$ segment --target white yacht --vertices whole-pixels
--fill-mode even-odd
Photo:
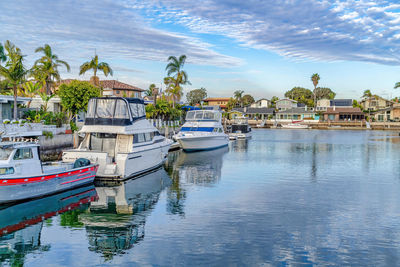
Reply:
[[[251,132],[251,128],[248,123],[248,118],[244,117],[236,117],[233,122],[231,126],[231,131],[229,134],[229,138],[233,140],[240,139],[245,139],[250,138],[252,134]]]
[[[87,158],[93,163],[99,164],[99,168],[96,177],[115,179],[126,179],[147,172],[160,166],[164,161],[168,153],[172,141],[160,135],[159,131],[146,119],[143,99],[133,98],[107,97],[92,98],[88,105],[88,109],[84,125],[80,132],[86,134],[80,145],[77,149],[70,150],[63,153],[63,160],[71,162],[78,158]]]
[[[217,110],[196,110],[192,111],[189,111],[186,116],[186,123],[182,127],[179,133],[175,135],[175,139],[179,142],[183,150],[188,151],[208,150],[217,148],[222,147],[228,145],[229,140],[228,135],[224,133],[223,127],[221,123],[221,113]]]

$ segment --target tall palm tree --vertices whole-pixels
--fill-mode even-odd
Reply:
[[[397,82],[394,87],[395,89],[400,88],[400,82]]]
[[[320,77],[318,73],[316,73],[311,76],[311,81],[313,82],[314,88],[313,94],[314,96],[314,107],[316,107],[317,102],[316,104],[317,98],[316,100],[317,86],[319,82],[320,78]]]
[[[240,103],[241,108],[242,106],[242,99],[244,91],[242,90],[236,90],[234,93],[234,97],[236,101],[236,103]]]
[[[23,87],[21,91],[20,95],[27,97],[29,97],[31,100],[29,100],[27,104],[27,108],[29,108],[31,103],[32,102],[32,98],[36,96],[39,91],[42,87],[43,85],[39,82],[28,81],[21,87]]]
[[[153,95],[153,91],[156,86],[154,83],[152,84],[150,84],[149,88],[145,91],[145,95],[147,96],[151,96]]]
[[[173,105],[173,108],[175,108],[175,102],[180,100],[183,94],[183,91],[181,85],[180,87],[181,81],[180,79],[183,79],[183,76],[179,75],[178,76],[176,79],[172,77],[168,77],[164,78],[164,82],[167,87],[166,89],[166,93],[171,97]]]
[[[31,71],[32,76],[40,83],[43,83],[46,90],[46,94],[49,95],[51,94],[51,87],[54,81],[60,81],[60,75],[58,69],[61,66],[65,66],[68,72],[70,71],[70,66],[66,61],[60,60],[56,54],[53,54],[51,47],[47,43],[43,47],[39,47],[35,49],[35,53],[43,53],[42,57],[36,61]]]
[[[168,58],[168,62],[169,62],[166,67],[167,75],[172,78],[174,78],[174,84],[175,88],[181,87],[181,85],[185,85],[187,84],[191,85],[190,81],[188,80],[188,76],[186,72],[187,71],[182,70],[186,60],[186,55],[182,55],[178,58],[174,57],[176,56],[171,56]],[[175,89],[178,90],[179,92],[179,89]]]
[[[18,90],[17,92],[18,87],[24,80],[27,72],[23,64],[23,60],[24,56],[22,55],[21,50],[12,43],[7,40],[4,46],[7,52],[8,59],[5,66],[0,66],[0,76],[2,76],[6,79],[11,83],[13,87],[14,103],[14,119],[17,120],[17,96]]]
[[[0,43],[0,66],[1,64],[1,63],[6,61],[7,59],[7,57],[4,50],[4,46]]]
[[[101,70],[105,76],[111,75],[112,76],[113,75],[113,71],[109,65],[109,64],[105,62],[99,62],[98,56],[99,55],[95,54],[91,61],[88,61],[84,63],[80,66],[80,70],[79,75],[83,75],[85,73],[90,70],[93,70],[94,75],[91,79],[93,78],[93,82],[95,85],[99,85],[99,83],[97,75],[97,70]]]
[[[365,90],[363,93],[363,96],[361,97],[366,98],[371,98],[373,95],[371,91],[372,90],[367,89],[369,90]]]

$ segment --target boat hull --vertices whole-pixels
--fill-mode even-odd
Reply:
[[[209,150],[218,148],[223,147],[228,145],[228,136],[224,135],[219,135],[217,136],[204,136],[200,137],[194,136],[183,136],[178,139],[178,141],[180,144],[183,150],[188,151],[194,151]]]
[[[39,176],[26,177],[4,178],[0,178],[0,204],[14,202],[37,198],[43,196],[49,195],[85,185],[88,184],[93,183],[98,166],[96,164],[66,171],[65,172],[49,174],[43,174]]]

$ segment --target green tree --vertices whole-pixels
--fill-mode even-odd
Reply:
[[[32,74],[36,80],[42,82],[45,86],[47,95],[51,95],[51,87],[54,81],[60,81],[60,75],[57,67],[63,66],[67,69],[68,73],[70,70],[70,66],[66,61],[60,60],[56,54],[54,54],[51,48],[47,43],[43,47],[39,47],[35,49],[35,53],[43,53],[42,57],[36,61],[32,69]]]
[[[357,100],[353,100],[353,105],[352,103],[353,107],[357,108],[357,107],[361,109],[362,110],[363,110],[362,106]]]
[[[335,91],[334,93],[330,88],[321,87],[323,88],[319,87],[315,89],[315,94],[316,100],[325,99],[334,99],[336,95]]]
[[[271,107],[276,107],[276,101],[280,100],[279,99],[277,96],[273,96],[271,99]]]
[[[395,89],[400,88],[400,82],[397,82],[394,87]]]
[[[320,79],[320,77],[318,73],[316,73],[311,76],[311,80],[314,86],[314,93],[313,91],[314,97],[314,105],[316,105],[316,99],[317,101],[316,93],[316,89]]]
[[[313,99],[313,95],[314,96],[312,91],[308,89],[300,87],[295,87],[285,93],[284,96],[288,98],[292,99],[311,107],[314,105]]]
[[[21,52],[21,50],[12,43],[7,40],[4,46],[7,52],[7,57],[8,59],[4,67],[0,65],[0,76],[3,76],[11,84],[13,88],[14,104],[14,119],[17,120],[17,100],[18,88],[23,82],[25,80],[25,76],[27,72],[24,66],[23,61],[24,57]]]
[[[168,77],[164,78],[164,82],[167,86],[167,91],[170,96],[172,96],[173,104],[173,108],[175,105],[175,100],[180,98],[183,94],[182,85],[191,84],[188,79],[188,75],[183,69],[186,59],[186,55],[181,55],[178,59],[174,56],[170,56],[168,59],[168,63],[166,67]]]
[[[69,113],[69,120],[73,119],[80,111],[87,111],[88,102],[91,98],[95,97],[99,97],[101,94],[99,87],[94,86],[88,82],[74,80],[68,84],[64,84],[60,85],[58,92],[57,92],[61,100],[61,104]]]
[[[363,96],[361,97],[365,98],[369,98],[373,96],[373,93],[372,95],[371,90],[366,90],[363,92]]]
[[[227,105],[228,112],[229,111],[231,111],[235,106],[236,108],[237,102],[238,104],[237,100],[231,97],[228,102]]]
[[[29,108],[33,97],[35,97],[39,91],[42,86],[42,84],[38,82],[29,81],[25,83],[24,83],[22,87],[23,87],[21,94],[23,96],[31,98],[31,100],[29,100],[27,104],[27,108]]]
[[[186,98],[189,104],[191,105],[200,104],[202,100],[203,100],[207,97],[207,93],[206,89],[202,87],[203,88],[197,89],[191,90],[191,91],[187,93]]]
[[[111,75],[112,76],[113,75],[113,71],[109,65],[109,64],[105,62],[101,62],[99,63],[98,55],[96,55],[89,61],[84,63],[80,66],[80,70],[79,75],[83,75],[85,73],[90,70],[93,70],[94,76],[90,79],[93,80],[93,84],[99,86],[100,84],[97,75],[97,70],[101,70],[105,76]]]
[[[253,104],[255,101],[253,97],[251,95],[248,94],[244,95],[241,99],[241,103],[242,101],[243,106],[247,106]]]

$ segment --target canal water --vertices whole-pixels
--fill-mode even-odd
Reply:
[[[0,265],[51,266],[100,266],[104,265],[141,266],[269,266],[326,265],[395,266],[400,264],[400,138],[397,132],[360,131],[275,130],[254,130],[252,140],[231,142],[228,147],[212,151],[194,153],[174,152],[170,154],[164,168],[123,184],[97,184],[41,199],[0,208]]]

